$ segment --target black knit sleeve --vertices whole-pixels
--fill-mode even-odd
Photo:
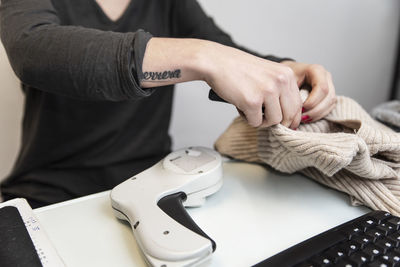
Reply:
[[[206,14],[200,5],[196,0],[174,0],[173,17],[173,28],[175,37],[191,38],[195,38],[213,41],[229,46],[234,47],[259,57],[261,57],[272,61],[279,62],[286,60],[293,60],[289,58],[282,58],[271,55],[264,56],[256,52],[250,50],[235,43],[230,36],[216,25],[213,19]]]
[[[144,90],[139,85],[137,76],[141,74],[141,66],[147,42],[151,38],[150,34],[140,30],[133,33],[121,33],[91,29],[75,26],[61,26],[57,13],[50,0],[2,0],[0,8],[0,22],[1,38],[13,70],[23,83],[41,90],[75,98],[90,100],[107,100],[116,101],[134,99],[150,95],[153,90]]]

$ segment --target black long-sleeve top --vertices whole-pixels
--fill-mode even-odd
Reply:
[[[170,152],[171,140],[168,134],[173,92],[173,86],[166,86],[153,89],[142,89],[137,80],[142,74],[141,66],[147,42],[152,36],[163,37],[181,37],[205,39],[236,47],[231,38],[214,24],[213,20],[204,13],[196,0],[132,0],[122,16],[116,21],[111,21],[94,0],[2,0],[0,8],[0,23],[1,38],[14,71],[21,81],[25,97],[25,106],[22,131],[22,143],[18,158],[11,173],[1,185],[4,198],[25,197],[34,206],[48,204],[109,189],[133,175],[149,167]],[[271,60],[278,61],[283,60],[272,56],[266,56]]]

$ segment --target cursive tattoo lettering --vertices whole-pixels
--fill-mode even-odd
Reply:
[[[144,80],[149,81],[159,81],[163,80],[172,79],[176,78],[177,79],[181,77],[181,70],[179,69],[177,69],[173,71],[154,72],[144,72],[143,74]]]

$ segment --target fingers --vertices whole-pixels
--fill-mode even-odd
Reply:
[[[302,102],[298,86],[297,87],[297,82],[294,78],[292,83],[291,86],[290,91],[282,96],[281,99],[282,109],[284,112],[284,117],[282,123],[282,125],[286,126],[292,129],[296,129],[299,125],[301,120],[301,116]],[[284,101],[287,99],[289,101]]]
[[[283,125],[292,129],[296,129],[301,121],[306,123],[319,120],[327,115],[335,107],[336,101],[335,90],[332,79],[331,74],[319,65],[308,65],[305,69],[305,81],[313,86],[310,94],[303,105],[304,111],[303,115],[301,109],[302,105],[297,82],[291,70],[285,69],[281,69],[275,76],[273,83],[267,88],[262,87],[259,94],[252,95],[257,97],[253,99],[247,98],[245,108],[242,110],[249,124],[254,127],[267,127],[281,123]],[[265,112],[263,117],[261,110],[263,103],[265,107]],[[260,97],[264,99],[260,101]]]
[[[305,105],[303,107],[307,110],[302,115],[302,117],[306,123],[312,122],[321,119],[330,113],[336,104],[336,99],[335,90],[331,75],[329,72],[326,72],[324,76],[325,78],[325,82],[327,86],[327,92],[324,97],[319,103],[313,104],[311,109],[307,109]],[[309,97],[305,102],[312,103],[314,100],[309,101],[312,93],[315,95],[321,95],[322,93],[317,91],[321,91],[321,87],[317,86],[313,88]]]
[[[274,86],[276,86],[277,90],[270,90],[276,93],[266,96],[264,103],[265,107],[264,121],[262,125],[264,127],[275,125],[280,123],[286,127],[297,128],[300,122],[301,108],[302,104],[296,79],[292,70],[288,68],[284,68],[279,76],[276,77]]]
[[[312,109],[303,113],[303,116],[308,116],[309,118],[310,119],[306,122],[311,122],[319,120],[323,118],[327,115],[335,108],[336,104],[336,97],[334,87],[332,82],[328,82],[329,86],[330,89],[328,95],[319,103]]]
[[[253,94],[253,98],[250,98],[245,101],[246,103],[245,108],[241,108],[249,124],[254,127],[267,127],[281,123],[283,126],[290,127],[293,129],[298,127],[301,119],[301,110],[302,104],[297,83],[292,70],[288,68],[282,68],[278,74],[274,77],[273,82],[268,83],[260,87],[261,88],[259,94]],[[263,119],[262,112],[262,105],[264,105],[265,110]]]
[[[264,106],[265,106],[264,117],[263,124],[260,126],[264,127],[267,127],[281,123],[283,117],[280,103],[278,94],[277,96],[266,98]]]
[[[263,120],[262,111],[262,105],[261,103],[259,104],[250,104],[243,112],[249,125],[255,127],[257,127],[261,125]]]
[[[298,130],[297,129],[301,122],[301,110],[299,109],[293,120],[291,125],[288,127],[294,130]]]
[[[292,129],[297,129],[300,123],[301,119],[301,105],[300,96],[296,95],[294,96],[282,96],[280,99],[279,96],[269,97],[265,100],[264,109],[264,117],[263,121],[261,125],[258,124],[260,120],[249,120],[253,114],[249,112],[245,115],[248,122],[251,126],[256,127],[260,126],[263,127],[267,127],[279,124],[281,124]],[[240,115],[244,113],[239,110]],[[258,112],[256,116],[259,116]]]
[[[328,94],[330,90],[328,82],[329,78],[328,73],[325,68],[319,65],[311,65],[308,69],[306,73],[306,79],[310,84],[312,88],[311,92],[307,100],[303,103],[303,107],[307,110],[311,110],[324,100]]]

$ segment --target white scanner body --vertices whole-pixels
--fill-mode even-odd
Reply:
[[[189,217],[183,207],[194,207],[201,206],[204,202],[206,197],[218,191],[222,185],[222,165],[220,155],[213,150],[202,147],[191,147],[173,152],[152,167],[116,186],[111,193],[111,202],[116,216],[120,219],[127,220],[131,225],[135,238],[143,253],[147,262],[151,266],[165,267],[180,266],[198,266],[206,263],[215,249],[215,242],[204,233]],[[199,231],[193,231],[196,227]]]

